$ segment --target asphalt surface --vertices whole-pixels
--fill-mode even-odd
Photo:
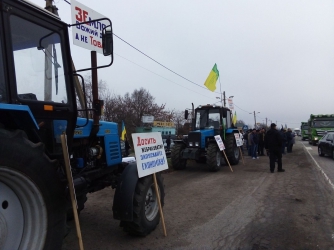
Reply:
[[[250,249],[334,249],[334,169],[334,160],[327,156],[323,157],[317,156],[317,147],[297,139],[292,152],[283,156],[283,168],[287,171],[283,173],[269,173],[269,160],[266,155],[254,160],[248,156],[244,156],[244,162],[232,167],[233,173],[228,166],[223,166],[220,171],[213,173],[207,170],[205,164],[198,164],[190,160],[185,171],[174,171],[163,174],[166,194],[165,199],[164,213],[168,236],[164,238],[161,223],[151,234],[144,238],[132,237],[126,234],[119,226],[119,222],[112,218],[112,201],[114,191],[109,188],[89,195],[86,207],[80,214],[80,221],[84,245],[85,249]],[[69,224],[73,229],[64,241],[62,250],[70,250],[79,249],[73,222]]]

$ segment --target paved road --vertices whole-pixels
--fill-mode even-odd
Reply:
[[[85,210],[81,211],[80,220],[85,249],[240,249],[334,249],[334,190],[319,168],[318,165],[325,169],[326,174],[332,178],[333,161],[328,157],[317,157],[316,147],[312,146],[312,150],[304,148],[303,142],[297,141],[291,154],[284,155],[283,160],[284,173],[270,173],[268,156],[264,156],[256,161],[245,155],[245,165],[241,164],[233,167],[233,174],[226,165],[215,173],[208,172],[205,165],[189,162],[185,171],[176,171],[164,174],[166,194],[164,212],[168,236],[164,238],[161,226],[145,238],[134,238],[129,236],[118,227],[119,223],[112,219],[112,206],[113,190],[107,189],[90,195]],[[71,250],[78,249],[74,228],[63,243],[63,250]]]
[[[315,164],[323,174],[325,178],[328,178],[328,182],[332,185],[334,190],[334,161],[331,156],[323,156],[323,157],[318,155],[318,147],[316,146],[311,145],[306,141],[299,140],[298,142],[303,144],[303,145],[310,155]]]

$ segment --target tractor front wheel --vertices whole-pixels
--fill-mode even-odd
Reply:
[[[182,158],[182,152],[185,148],[185,146],[183,143],[179,143],[174,145],[171,151],[171,158],[173,169],[177,170],[181,170],[186,168],[186,164],[187,160]]]
[[[207,161],[206,161],[210,171],[216,172],[217,171],[220,169],[222,161],[222,153],[216,143],[211,143],[208,145],[207,154]]]
[[[228,134],[226,135],[225,146],[225,151],[228,159],[231,165],[236,165],[239,163],[240,155],[240,151],[238,147],[237,146],[235,138],[233,134]]]
[[[155,229],[159,223],[160,219],[159,207],[157,195],[155,191],[153,176],[149,175],[138,179],[133,200],[133,222],[124,222],[123,226],[125,231],[126,231],[131,235],[141,236],[145,236]],[[159,192],[161,204],[163,207],[164,203],[164,190],[163,179],[160,173],[156,174]]]

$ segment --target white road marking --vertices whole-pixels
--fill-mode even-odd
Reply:
[[[308,147],[304,146],[305,148],[305,149],[309,150],[313,150],[313,148],[312,147]]]
[[[316,165],[321,172],[332,188],[334,191],[334,185],[327,175],[316,161],[309,151],[309,149],[308,149],[309,147],[307,147],[302,143],[307,152],[313,160]]]

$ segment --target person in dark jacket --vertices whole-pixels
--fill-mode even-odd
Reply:
[[[285,149],[287,142],[286,130],[282,128],[279,133],[281,137],[282,142],[281,151],[282,154],[285,154]]]
[[[289,128],[286,134],[287,139],[287,143],[286,145],[287,149],[287,153],[292,153],[292,145],[291,147],[293,138],[292,134],[292,130]]]
[[[125,152],[126,156],[127,158],[129,155],[129,149],[131,148],[129,142],[127,138],[127,136],[125,136],[125,148],[126,154]]]
[[[264,141],[265,131],[263,128],[259,131],[258,135],[259,139],[258,150],[258,155],[264,156]]]
[[[251,152],[252,150],[252,159],[258,159],[259,157],[257,155],[257,150],[259,141],[257,132],[255,128],[254,128],[251,134],[250,138],[252,147]]]
[[[269,152],[270,166],[270,173],[274,173],[275,167],[275,163],[276,159],[278,163],[278,168],[277,172],[282,172],[286,171],[282,168],[282,150],[281,152],[282,144],[282,139],[280,134],[276,129],[276,124],[272,122],[270,130],[266,133],[265,140],[265,149]]]
[[[171,140],[169,135],[168,138],[166,140],[167,150],[170,150]]]

